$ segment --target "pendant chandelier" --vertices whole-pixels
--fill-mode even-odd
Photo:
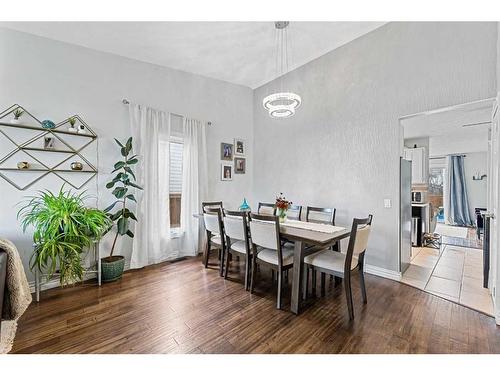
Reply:
[[[276,50],[276,72],[278,75],[278,82],[279,88],[278,92],[266,96],[263,100],[263,106],[268,111],[270,116],[274,118],[285,118],[293,116],[296,109],[301,105],[301,97],[297,94],[283,90],[283,84],[284,76],[288,71],[288,59],[289,61],[288,50],[287,27],[289,25],[289,21],[281,21],[275,22],[277,47]]]

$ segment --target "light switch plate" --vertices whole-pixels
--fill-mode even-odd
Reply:
[[[391,208],[392,206],[392,204],[391,199],[384,199],[384,208]]]

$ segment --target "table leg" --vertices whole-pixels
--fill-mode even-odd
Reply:
[[[291,311],[295,314],[299,314],[300,302],[300,293],[301,289],[302,273],[304,253],[304,244],[300,241],[295,241],[294,256],[294,260],[292,284],[291,303]]]

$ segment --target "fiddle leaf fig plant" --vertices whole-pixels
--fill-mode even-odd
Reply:
[[[122,236],[126,235],[133,238],[134,234],[129,228],[130,220],[138,221],[133,212],[127,206],[127,201],[136,201],[134,194],[135,189],[143,189],[135,183],[136,177],[131,167],[138,163],[137,155],[128,156],[132,153],[132,136],[126,141],[125,145],[115,138],[115,140],[120,149],[123,160],[119,161],[114,164],[114,170],[111,172],[116,174],[113,179],[107,183],[106,187],[111,190],[117,200],[103,211],[108,212],[109,217],[116,225],[116,233],[110,253],[109,258],[113,257],[113,254],[118,236]],[[116,206],[119,208],[112,214],[111,212]]]

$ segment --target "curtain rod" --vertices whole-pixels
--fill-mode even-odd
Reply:
[[[467,155],[465,154],[458,153],[456,154],[450,154],[442,156],[429,157],[430,160],[435,159],[443,159],[447,157],[448,156],[458,156],[467,157]]]
[[[122,102],[123,104],[128,105],[130,104],[130,101],[128,99],[124,98],[123,97]],[[171,112],[169,112],[170,114],[180,117],[184,118],[185,116],[183,115]],[[208,121],[206,122],[208,126],[211,126],[212,124],[212,122]]]

